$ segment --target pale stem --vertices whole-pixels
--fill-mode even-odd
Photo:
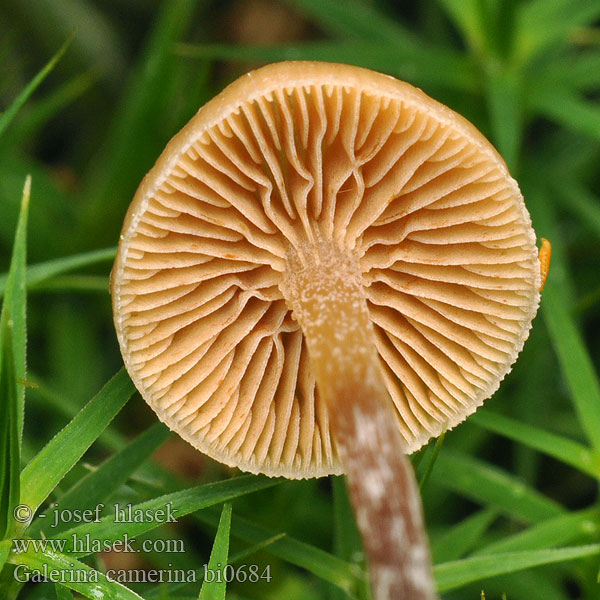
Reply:
[[[420,498],[412,467],[405,453],[405,446],[396,423],[393,405],[382,380],[373,329],[369,316],[358,261],[329,242],[310,247],[300,255],[291,253],[285,280],[284,295],[304,333],[319,393],[328,404],[331,422],[340,456],[346,472],[352,501],[368,558],[375,600],[431,600],[435,598],[429,550],[424,525]]]

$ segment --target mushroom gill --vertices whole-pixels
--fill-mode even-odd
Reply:
[[[296,478],[342,473],[347,467],[341,437],[356,400],[360,420],[376,397],[381,399],[402,451],[413,452],[438,433],[461,422],[492,394],[511,367],[526,338],[539,301],[540,269],[531,222],[518,188],[496,151],[471,124],[411,86],[367,69],[323,63],[294,62],[270,65],[242,77],[201,109],[171,142],[139,188],[124,223],[112,284],[116,329],[127,369],[143,396],[163,421],[201,451],[219,461],[249,471]]]

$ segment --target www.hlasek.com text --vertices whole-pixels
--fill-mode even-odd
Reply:
[[[184,540],[174,539],[148,539],[142,540],[136,546],[136,540],[125,533],[122,538],[116,540],[96,539],[89,534],[81,535],[73,533],[65,538],[51,538],[35,539],[31,538],[13,539],[12,546],[15,554],[24,554],[31,550],[37,553],[45,553],[49,552],[63,554],[67,553],[85,555],[103,552],[132,553],[148,553],[152,552],[163,553],[185,553]]]

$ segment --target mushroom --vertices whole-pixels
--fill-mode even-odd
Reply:
[[[142,395],[164,423],[201,451],[221,462],[253,473],[300,478],[346,473],[369,562],[375,597],[423,600],[435,597],[420,501],[407,454],[462,421],[496,390],[526,340],[539,301],[540,267],[531,222],[518,187],[495,149],[469,122],[408,84],[359,67],[315,62],[283,62],[246,74],[205,105],[171,141],[141,184],[126,216],[112,277],[115,327],[126,367]]]

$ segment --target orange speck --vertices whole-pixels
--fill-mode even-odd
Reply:
[[[541,278],[541,285],[539,289],[541,292],[545,285],[550,266],[552,247],[550,242],[545,238],[541,238],[541,247],[539,251],[539,255]]]

